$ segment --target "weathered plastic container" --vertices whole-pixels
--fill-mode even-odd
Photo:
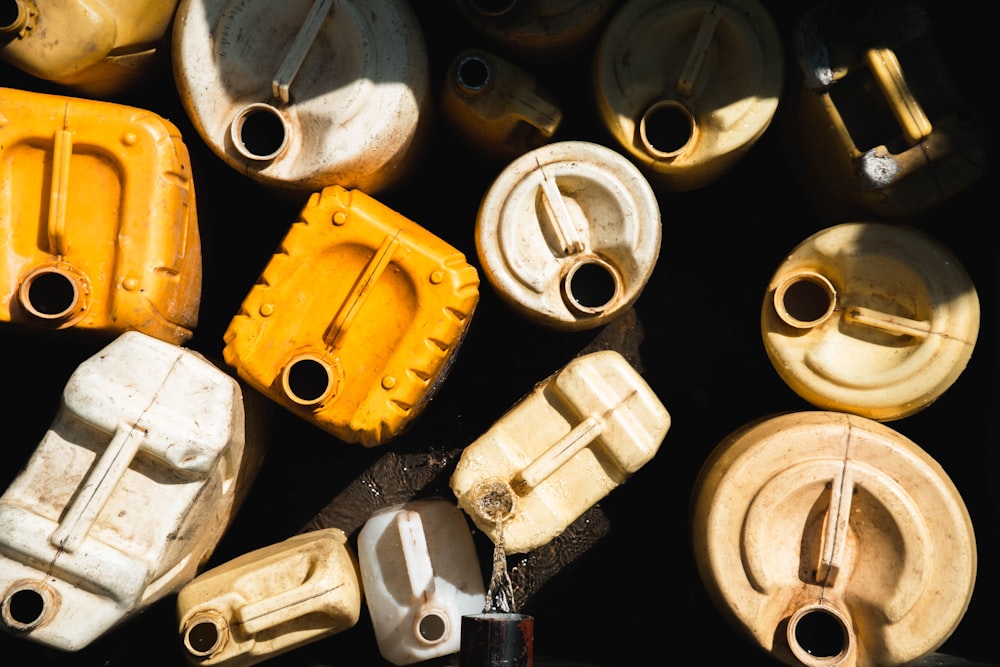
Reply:
[[[816,411],[783,414],[751,422],[725,438],[708,457],[694,486],[692,501],[693,549],[700,575],[712,600],[733,626],[780,662],[797,667],[892,667],[910,664],[940,647],[957,627],[970,601],[976,578],[977,554],[972,522],[959,493],[941,466],[914,442],[882,423],[842,412]]]
[[[2,17],[0,21],[0,58],[32,76],[58,84],[75,93],[99,99],[107,99],[128,91],[161,66],[168,70],[169,59],[165,52],[169,46],[170,30],[178,0],[2,0]]]
[[[0,90],[0,183],[0,244],[0,320],[39,330],[80,329],[110,338],[131,329],[177,344],[189,340],[197,323],[202,287],[201,245],[189,154],[176,126],[152,112],[115,103],[4,88]]]
[[[211,554],[245,496],[263,457],[262,442],[247,432],[242,392],[238,381],[196,352],[134,331],[125,333],[76,368],[65,386],[59,411],[28,462],[0,498],[0,628],[17,636],[64,651],[79,651],[113,628],[189,582]]]
[[[429,83],[429,64],[422,28],[406,0],[262,0],[234,5],[228,0],[181,0],[176,14],[172,50],[174,76],[183,106],[199,134],[219,158],[243,175],[274,190],[298,197],[334,184],[380,194],[399,184],[413,171],[427,142],[433,101]]]
[[[781,38],[772,17],[758,0],[633,0],[622,5],[602,33],[594,59],[594,91],[600,117],[616,141],[643,170],[657,189],[685,191],[701,188],[721,178],[757,143],[774,118],[783,87],[785,65]]]
[[[874,4],[820,2],[795,23],[793,33],[798,71],[788,94],[787,146],[806,191],[820,215],[834,223],[854,218],[916,219],[980,181],[986,171],[984,124],[962,96],[934,38],[932,22],[923,3],[909,0]]]
[[[356,558],[343,532],[336,527],[303,533],[244,554],[200,574],[179,591],[177,601],[179,632],[188,662],[193,665],[239,667],[257,664],[297,648],[354,627],[360,616],[363,592]]]
[[[360,569],[366,595],[366,601],[380,654],[394,665],[408,665],[458,653],[460,649],[462,616],[483,611],[486,593],[477,552],[466,516],[452,501],[438,496],[413,501],[377,512],[365,523],[357,537]]]
[[[253,387],[287,409],[342,440],[375,447],[397,436],[417,417],[447,375],[466,332],[479,298],[477,271],[458,250],[414,222],[362,192],[334,185],[312,195],[224,333],[224,359]]]
[[[493,46],[514,58],[540,62],[564,62],[585,52],[597,38],[600,30],[620,3],[616,0],[456,0],[455,5],[464,19]]]
[[[604,350],[579,356],[539,384],[506,413],[489,430],[465,448],[449,482],[459,505],[496,545],[501,536],[506,554],[527,552],[550,542],[579,516],[629,478],[656,454],[669,428],[671,416],[641,375],[616,351]]]
[[[659,203],[652,187],[636,166],[618,152],[595,143],[580,141],[561,141],[536,148],[513,161],[497,176],[479,205],[475,231],[477,252],[486,277],[505,303],[520,316],[549,329],[578,331],[598,327],[617,317],[637,300],[656,266],[662,237]]]
[[[818,408],[855,413],[881,422],[904,418],[929,406],[958,379],[972,355],[979,334],[980,306],[977,291],[959,260],[942,244],[916,228],[898,224],[859,222],[839,224],[816,232],[793,249],[771,277],[762,306],[761,325],[764,347],[775,370],[795,392]]]
[[[455,56],[449,66],[440,97],[440,108],[449,128],[480,153],[498,161],[509,161],[552,140],[562,120],[562,112],[557,103],[532,75],[514,63],[484,49],[466,49]]]

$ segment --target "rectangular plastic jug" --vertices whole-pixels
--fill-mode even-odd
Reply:
[[[500,536],[497,523],[500,519],[505,553],[523,553],[542,546],[563,532],[577,518],[655,456],[670,426],[670,415],[644,379],[620,353],[608,349],[578,356],[537,386],[464,451],[449,481],[459,505],[496,544]]]
[[[479,297],[479,275],[461,252],[412,221],[360,191],[331,186],[312,195],[224,333],[224,358],[247,382],[285,408],[343,440],[375,447],[396,436],[418,415],[447,374],[464,337]]]
[[[6,22],[0,26],[0,58],[32,76],[59,84],[89,97],[106,98],[122,92],[139,81],[157,65],[170,62],[164,48],[169,45],[171,23],[179,0],[8,0],[4,5]]]
[[[353,627],[360,617],[362,590],[357,561],[342,530],[329,528],[299,534],[281,542],[249,552],[202,573],[178,592],[177,605],[180,635],[189,662],[194,665],[236,667],[246,667]]]
[[[0,320],[40,330],[84,329],[110,338],[131,329],[177,344],[189,340],[197,323],[202,283],[201,245],[189,154],[176,126],[152,112],[118,104],[4,88],[0,92],[0,228]]]
[[[23,638],[64,651],[80,650],[132,615],[190,581],[215,548],[260,464],[260,441],[247,433],[241,387],[236,379],[195,352],[137,332],[127,332],[77,367],[65,386],[60,407],[34,453],[0,499],[0,628]]]

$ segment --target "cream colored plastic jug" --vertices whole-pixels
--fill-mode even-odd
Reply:
[[[126,332],[78,367],[67,381],[58,413],[28,462],[0,499],[0,627],[19,636],[66,652],[82,649],[107,631],[190,581],[212,552],[232,518],[250,480],[243,468],[261,457],[244,444],[260,442],[247,437],[241,388],[235,379],[197,353],[138,332]]]
[[[335,527],[300,534],[283,541],[246,553],[201,574],[181,589],[176,600],[180,636],[189,662],[194,665],[237,667],[253,665],[294,649],[353,627],[359,620],[363,593],[356,559],[343,532]]]
[[[586,141],[562,141],[539,147],[510,162],[494,181],[479,206],[475,232],[477,252],[487,278],[504,302],[524,318],[552,329],[581,330],[595,328],[614,319],[637,300],[650,277],[659,256],[661,240],[660,208],[654,191],[639,169],[617,151]]]
[[[797,667],[893,667],[910,663],[934,651],[949,637],[965,613],[975,584],[977,557],[972,522],[959,493],[941,466],[914,442],[884,424],[855,415],[828,411],[809,411],[772,416],[746,425],[720,442],[704,464],[694,488],[692,514],[694,555],[707,591],[722,613],[743,633],[783,663]]]
[[[462,619],[463,615],[481,612],[485,603],[485,589],[477,553],[466,516],[450,501],[443,498],[426,498],[380,511],[370,517],[358,534],[358,556],[368,607],[380,654],[395,665],[406,665],[453,654],[459,652]]]
[[[422,30],[413,11],[405,0],[289,0],[277,1],[182,0],[177,10],[172,45],[173,72],[183,105],[202,138],[224,162],[253,180],[280,191],[300,196],[333,184],[378,195],[401,182],[413,169],[427,139],[432,98],[429,87],[428,58]]]
[[[936,240],[913,227],[895,224],[857,222],[840,224],[815,233],[794,248],[771,277],[762,306],[761,325],[764,346],[776,372],[799,395],[819,408],[849,412],[881,421],[900,419],[926,408],[958,379],[973,353],[979,330],[980,306],[976,290],[960,261]]]
[[[694,190],[720,179],[748,152],[770,125],[777,108],[784,82],[784,54],[778,30],[764,6],[756,0],[633,0],[623,4],[604,29],[594,58],[594,88],[600,117],[620,146],[641,166],[655,186],[669,191]]]
[[[449,482],[461,508],[471,517],[477,527],[497,543],[501,537],[497,519],[502,519],[502,540],[507,554],[526,552],[545,544],[563,532],[575,519],[625,481],[656,454],[670,426],[670,414],[643,378],[620,353],[605,349],[578,357],[538,385],[474,442],[466,447]]]

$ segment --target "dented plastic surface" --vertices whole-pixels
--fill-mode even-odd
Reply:
[[[191,337],[198,320],[202,282],[201,246],[190,158],[176,125],[149,111],[114,103],[4,88],[0,92],[0,181],[6,184],[0,192],[0,292],[0,320],[42,330],[81,329],[111,338],[127,330],[136,330],[178,345]]]
[[[0,627],[20,637],[64,651],[76,651],[191,580],[211,554],[238,507],[262,457],[258,440],[248,436],[241,388],[235,379],[197,353],[137,332],[126,332],[78,367],[67,381],[58,413],[27,463],[0,499]]]
[[[409,176],[426,143],[432,97],[429,87],[428,59],[423,33],[409,3],[402,0],[288,0],[281,1],[182,0],[177,10],[172,47],[174,77],[183,105],[202,138],[225,163],[254,181],[280,191],[305,195],[333,184],[377,194],[393,187]]]
[[[881,421],[900,419],[928,407],[959,378],[972,356],[979,334],[980,308],[978,294],[963,266],[947,248],[914,227],[883,223],[846,223],[817,231],[794,248],[771,277],[762,306],[761,325],[764,346],[775,370],[794,391],[819,408],[849,412]]]
[[[414,222],[362,192],[333,186],[312,195],[225,331],[224,358],[248,383],[287,409],[344,441],[375,447],[395,437],[417,417],[446,376],[465,335],[479,298],[479,273],[458,250]]]
[[[343,532],[335,527],[298,534],[283,541],[250,551],[200,574],[179,591],[176,604],[180,638],[188,661],[191,665],[243,667],[260,663],[304,645],[352,628],[359,619],[363,594],[357,560]]]
[[[477,527],[497,543],[501,538],[507,554],[527,552],[550,542],[580,515],[628,479],[656,454],[669,428],[671,416],[641,375],[618,352],[604,350],[579,356],[539,384],[506,413],[489,430],[465,448],[449,482],[460,507],[471,517]]]
[[[368,607],[380,654],[395,665],[407,665],[455,654],[460,650],[462,616],[483,611],[486,595],[479,559],[466,516],[453,502],[440,496],[410,501],[400,506],[384,509],[371,516],[358,534],[358,556]]]
[[[649,280],[659,256],[662,235],[659,203],[651,186],[639,170],[622,155],[601,145],[582,141],[561,141],[537,148],[508,164],[491,184],[480,205],[474,230],[477,252],[486,277],[505,303],[521,316],[552,329],[585,330],[608,323],[636,301]]]
[[[777,27],[764,6],[756,0],[697,1],[677,0],[635,0],[625,3],[604,29],[595,54],[594,75],[595,98],[602,120],[619,145],[642,168],[655,186],[670,191],[685,191],[703,187],[721,178],[747,153],[769,127],[776,112],[784,83],[784,51]]]
[[[77,94],[104,99],[119,95],[140,83],[159,66],[167,62],[171,26],[178,0],[6,0],[0,24],[0,58],[32,76],[58,84]]]
[[[959,624],[971,599],[977,572],[976,541],[970,516],[959,493],[942,467],[914,442],[882,423],[841,412],[815,411],[782,414],[751,422],[725,438],[705,461],[692,495],[693,548],[698,568],[711,599],[734,626],[782,663],[798,667],[888,667],[910,664],[939,648]]]

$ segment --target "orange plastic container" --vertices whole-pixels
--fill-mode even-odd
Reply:
[[[201,247],[189,154],[176,125],[151,112],[122,104],[0,88],[0,238],[0,320],[45,330],[76,328],[112,337],[127,330],[136,330],[178,345],[190,338],[197,323],[202,283]]]
[[[399,434],[419,414],[449,370],[479,300],[479,275],[461,252],[412,221],[360,191],[332,185],[312,195],[225,332],[224,358],[247,382],[279,404],[344,441],[376,447]]]

